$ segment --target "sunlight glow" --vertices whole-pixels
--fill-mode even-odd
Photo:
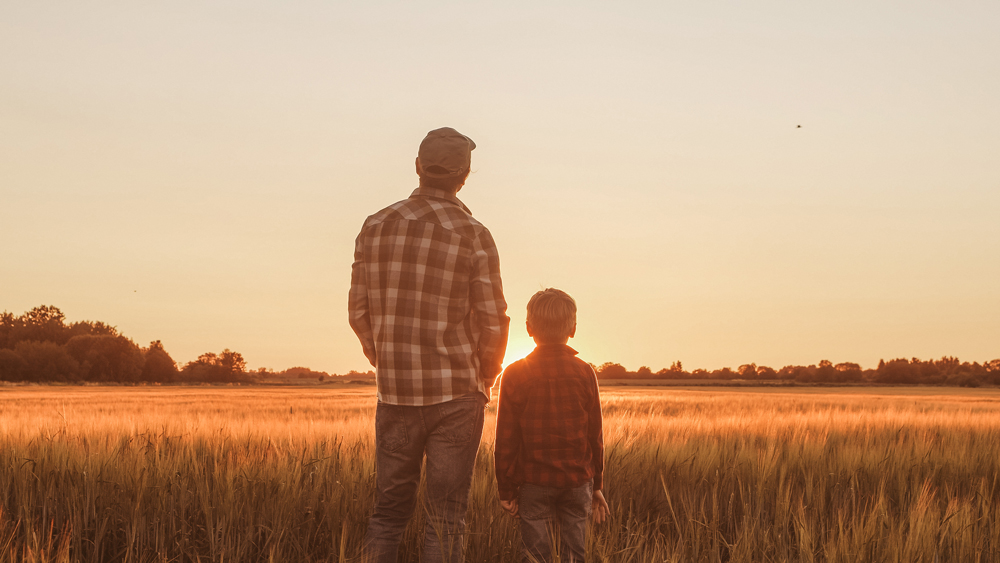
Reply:
[[[512,337],[510,338],[503,362],[504,370],[512,363],[525,357],[533,351],[535,347],[534,341],[526,335],[518,338]]]

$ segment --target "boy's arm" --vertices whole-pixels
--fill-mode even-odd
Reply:
[[[516,394],[516,386],[513,382],[514,376],[514,371],[509,367],[501,378],[497,414],[494,460],[499,500],[504,501],[511,501],[517,499],[521,482],[520,451],[522,440],[522,434],[520,424],[520,410]]]
[[[594,473],[593,486],[594,491],[601,491],[603,487],[604,457],[603,428],[599,387],[596,375],[589,365],[593,389],[593,399],[588,416],[588,439],[592,455],[592,465]]]

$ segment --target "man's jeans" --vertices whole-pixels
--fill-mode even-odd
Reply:
[[[401,535],[414,510],[423,459],[426,453],[426,523],[422,561],[437,563],[459,562],[463,560],[467,508],[472,475],[483,430],[485,397],[476,394],[461,397],[444,403],[426,406],[404,406],[378,403],[376,413],[376,463],[378,498],[364,541],[364,562],[369,563],[396,563]]]
[[[575,488],[559,488],[539,486],[528,483],[522,485],[518,503],[524,549],[522,561],[528,563],[555,561],[558,553],[560,563],[582,563],[584,558],[587,524],[592,511],[593,480]]]

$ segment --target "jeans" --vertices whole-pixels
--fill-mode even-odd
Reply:
[[[426,522],[422,561],[435,563],[461,562],[464,556],[466,516],[473,470],[483,430],[485,397],[476,394],[463,396],[448,402],[425,406],[407,406],[378,403],[376,413],[376,476],[378,499],[369,523],[363,546],[363,560],[367,563],[396,563],[401,536],[414,510],[421,471],[421,462],[426,454]]]
[[[563,563],[582,563],[584,559],[587,526],[592,510],[593,480],[575,488],[553,488],[525,483],[521,489],[518,503],[521,525],[521,532],[524,549],[522,561],[527,563],[559,561]]]

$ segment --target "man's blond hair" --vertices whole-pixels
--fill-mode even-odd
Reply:
[[[575,328],[577,307],[573,298],[563,291],[553,288],[547,288],[533,295],[527,305],[527,322],[531,325],[534,336],[542,343],[564,343],[572,334]]]

